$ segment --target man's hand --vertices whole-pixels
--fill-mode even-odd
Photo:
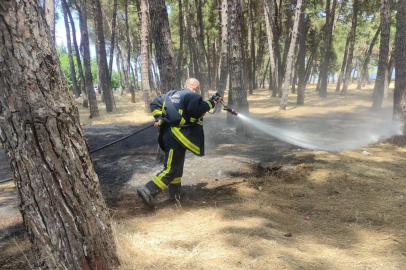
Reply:
[[[158,127],[159,125],[159,121],[156,121],[154,124],[155,127]]]
[[[216,100],[213,100],[215,104],[216,105],[221,102],[222,98],[220,98]]]

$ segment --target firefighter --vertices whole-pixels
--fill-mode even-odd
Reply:
[[[215,101],[211,100],[204,101],[199,94],[199,81],[194,78],[189,78],[185,83],[185,88],[179,91],[173,90],[154,99],[150,105],[151,111],[156,121],[154,125],[160,127],[158,142],[161,149],[165,152],[164,169],[158,173],[144,186],[137,189],[138,194],[148,208],[155,209],[153,199],[167,187],[169,192],[169,198],[172,202],[178,199],[183,195],[181,183],[186,150],[189,150],[198,156],[204,156],[204,144],[203,115],[214,107],[220,100]]]

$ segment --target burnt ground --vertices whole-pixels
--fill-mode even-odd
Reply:
[[[188,194],[178,206],[169,202],[165,193],[158,196],[155,212],[146,208],[136,194],[136,188],[146,182],[163,167],[155,162],[157,128],[152,127],[121,142],[92,154],[95,170],[98,174],[103,195],[111,212],[123,269],[275,269],[406,269],[404,224],[406,220],[405,206],[406,190],[404,165],[406,161],[406,150],[380,141],[368,145],[366,133],[358,132],[374,127],[386,128],[369,110],[370,92],[360,91],[347,98],[333,95],[322,101],[310,92],[306,95],[307,106],[297,108],[292,100],[286,112],[278,112],[278,99],[269,99],[268,91],[259,91],[250,98],[251,113],[258,119],[272,125],[313,135],[313,141],[327,138],[331,141],[341,141],[351,131],[363,139],[361,145],[353,150],[336,151],[314,151],[296,146],[254,129],[252,138],[237,137],[234,126],[226,126],[225,114],[205,116],[206,157],[197,157],[188,151],[182,182]],[[0,269],[29,269],[34,260],[18,209],[18,200],[13,182],[0,183]],[[91,151],[143,128],[150,124],[129,124],[118,123],[103,125],[82,125]],[[172,255],[170,261],[152,260],[143,250],[177,254],[184,245],[186,254]],[[9,169],[2,151],[0,157],[0,180],[9,177]],[[158,242],[178,229],[182,231],[182,237],[167,240],[178,244],[166,247],[164,242]],[[142,235],[142,240],[133,242],[142,249],[134,250],[124,244],[134,235]],[[202,255],[222,254],[211,259],[215,267],[199,257],[190,246]],[[198,228],[199,234],[186,234],[182,225]],[[166,224],[165,234],[159,233],[160,224]],[[373,125],[362,126],[372,118]],[[133,264],[132,257],[138,257],[137,265]],[[142,247],[146,242],[159,244]],[[193,223],[197,215],[200,221]]]
[[[214,200],[227,194],[234,193],[232,186],[237,183],[233,180],[237,177],[245,177],[250,174],[245,170],[255,164],[266,164],[270,162],[300,164],[303,160],[294,160],[294,156],[287,155],[285,153],[299,148],[270,137],[256,134],[251,139],[239,139],[235,133],[235,128],[225,125],[219,125],[215,117],[206,117],[205,125],[206,157],[198,157],[188,151],[185,164],[184,175],[182,182],[187,194],[183,207],[206,204],[205,200]],[[155,161],[155,157],[157,150],[157,128],[151,127],[143,131],[111,146],[97,151],[92,154],[95,170],[99,177],[102,192],[111,211],[117,211],[116,215],[140,215],[151,212],[136,195],[136,188],[146,183],[156,173],[163,167]],[[11,250],[11,254],[0,256],[0,269],[19,269],[27,266],[27,260],[21,251],[31,260],[33,259],[26,233],[18,208],[18,199],[13,181],[0,184],[0,191],[1,195],[0,206],[1,219],[0,224],[0,249]],[[149,126],[151,124],[133,125],[112,124],[104,125],[83,126],[85,137],[91,151],[96,150],[125,136]],[[0,152],[0,170],[1,180],[11,178],[11,173],[4,152]],[[157,200],[157,209],[170,205],[165,194],[161,194]]]

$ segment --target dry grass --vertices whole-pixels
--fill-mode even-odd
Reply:
[[[81,116],[81,124],[85,126],[97,125],[118,124],[140,124],[150,122],[154,120],[150,112],[146,112],[144,109],[145,106],[143,101],[141,100],[142,96],[142,92],[136,92],[136,103],[131,103],[130,100],[131,95],[128,92],[121,96],[117,91],[114,96],[117,107],[113,112],[109,113],[106,112],[104,104],[101,101],[101,95],[96,95],[97,97],[100,116],[95,118],[89,118],[89,109],[82,106],[82,100],[76,100],[76,103],[79,109],[79,112]]]
[[[358,149],[339,152],[312,151],[308,150],[291,151],[285,155],[294,155],[298,165],[285,164],[278,170],[259,165],[246,169],[246,174],[234,177],[233,194],[224,194],[221,204],[208,197],[202,197],[200,207],[184,206],[178,203],[150,213],[141,212],[137,215],[122,215],[114,217],[113,226],[122,265],[121,269],[406,269],[405,247],[406,237],[404,229],[405,217],[406,184],[405,179],[406,149],[393,146],[384,142],[380,142]],[[309,87],[306,97],[306,106],[295,107],[295,94],[290,97],[287,111],[278,111],[278,98],[268,98],[268,90],[259,90],[249,97],[251,113],[256,116],[289,119],[311,115],[331,116],[337,113],[354,113],[367,117],[371,90],[355,90],[353,85],[347,98],[334,94],[332,84],[329,99],[320,99]],[[141,104],[127,104],[119,113],[113,113],[115,121],[138,122],[138,118],[148,122],[152,118],[140,111]],[[83,122],[89,125],[106,121],[101,119],[89,119]],[[390,99],[384,102],[385,110],[390,110]],[[361,150],[372,152],[372,156],[363,156]]]

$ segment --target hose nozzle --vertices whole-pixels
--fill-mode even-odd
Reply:
[[[235,110],[231,108],[225,108],[227,107],[223,108],[225,110],[230,113],[234,115],[238,115],[238,114]]]

